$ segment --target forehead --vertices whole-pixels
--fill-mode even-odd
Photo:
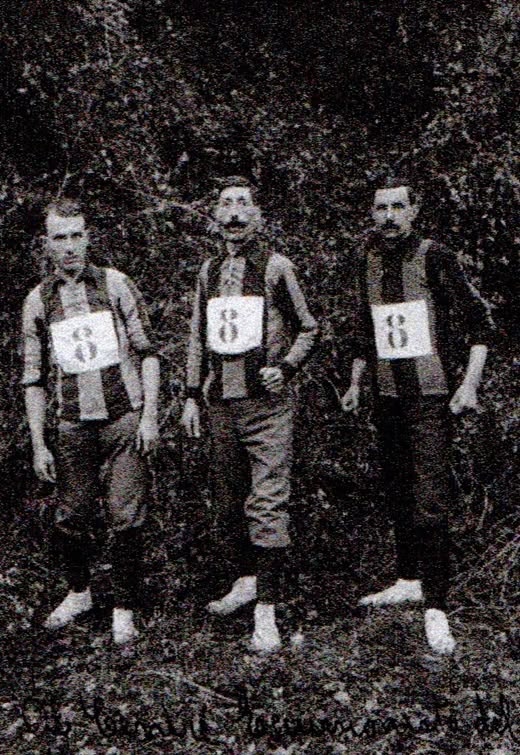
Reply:
[[[226,201],[233,200],[237,201],[241,200],[249,204],[253,203],[251,192],[251,190],[247,187],[230,186],[222,190],[219,196],[219,203],[222,203]]]
[[[57,235],[74,233],[82,231],[85,231],[86,225],[84,216],[80,214],[68,217],[62,216],[52,212],[46,216],[46,227],[48,236],[53,237]]]
[[[383,205],[390,205],[398,202],[406,205],[410,205],[408,190],[408,186],[399,186],[399,187],[380,189],[376,190],[374,197],[374,206]]]

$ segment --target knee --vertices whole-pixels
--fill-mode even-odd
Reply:
[[[146,515],[146,506],[144,502],[140,501],[133,501],[129,504],[125,505],[120,502],[116,505],[111,505],[111,518],[112,528],[116,531],[122,532],[134,528],[140,528],[144,522]]]

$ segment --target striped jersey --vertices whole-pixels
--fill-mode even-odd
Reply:
[[[187,397],[198,398],[206,389],[209,400],[238,399],[266,395],[261,383],[259,371],[264,366],[279,366],[288,379],[300,368],[315,348],[319,333],[318,324],[309,310],[293,264],[286,256],[271,251],[267,240],[255,238],[243,243],[235,257],[228,256],[222,248],[216,256],[204,262],[199,273],[192,316],[187,363]],[[221,296],[264,297],[262,337],[262,345],[243,355],[224,356],[210,352],[207,336],[207,305],[212,298]]]
[[[405,397],[409,399],[422,395],[442,395],[452,390],[453,363],[460,354],[463,341],[467,338],[471,344],[488,344],[492,331],[487,305],[467,280],[455,255],[443,245],[433,241],[422,240],[413,232],[406,238],[390,242],[372,237],[365,248],[359,271],[360,318],[352,347],[354,357],[368,359],[375,374],[377,391],[382,395]],[[375,352],[374,325],[370,307],[375,304],[394,304],[424,299],[429,314],[432,348],[432,355],[392,360],[378,358]],[[395,324],[391,323],[389,333],[395,328]]]
[[[156,354],[155,343],[142,295],[133,282],[118,270],[87,265],[79,277],[73,281],[64,277],[57,272],[47,277],[29,293],[24,302],[23,318],[24,368],[22,385],[50,388],[56,395],[59,418],[69,421],[90,420],[114,420],[133,410],[141,409],[143,401],[141,370],[142,359]],[[108,342],[110,358],[99,358]]]

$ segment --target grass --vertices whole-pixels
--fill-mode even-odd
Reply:
[[[505,534],[503,546],[486,555],[486,563],[468,562],[468,568],[457,572],[451,597],[451,623],[459,645],[453,658],[434,658],[425,641],[421,606],[364,610],[355,607],[360,593],[390,577],[391,540],[381,525],[378,540],[361,545],[358,562],[366,564],[379,552],[381,569],[377,576],[362,572],[360,584],[344,568],[331,568],[331,561],[318,552],[313,563],[301,561],[296,595],[279,609],[285,648],[275,656],[257,657],[249,651],[247,642],[252,630],[252,607],[224,620],[207,616],[204,603],[222,587],[200,562],[158,557],[165,545],[151,549],[146,575],[140,639],[131,654],[112,647],[110,640],[110,598],[109,571],[100,568],[93,579],[98,608],[62,631],[48,634],[41,626],[45,614],[64,592],[58,573],[26,528],[18,528],[10,550],[4,549],[1,591],[6,621],[3,646],[0,708],[2,720],[1,752],[30,754],[65,753],[120,755],[133,753],[314,754],[364,753],[385,754],[452,753],[456,755],[512,755],[520,745],[518,713],[518,616],[511,610],[515,600],[513,566],[519,543]],[[304,643],[290,642],[301,629]],[[512,532],[502,522],[494,532]]]

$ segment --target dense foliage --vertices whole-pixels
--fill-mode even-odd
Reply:
[[[227,171],[253,174],[261,189],[261,201],[273,231],[301,269],[313,307],[325,323],[322,349],[300,380],[303,403],[296,485],[297,556],[303,573],[345,573],[365,589],[391,570],[385,523],[378,513],[377,470],[368,405],[356,422],[339,414],[336,394],[346,381],[336,346],[338,332],[350,329],[352,272],[359,236],[365,226],[373,179],[388,168],[408,173],[423,195],[422,227],[457,248],[469,276],[490,303],[497,340],[483,392],[484,413],[458,423],[454,463],[460,503],[454,515],[456,595],[473,608],[492,602],[497,611],[518,604],[517,539],[518,468],[513,465],[518,441],[515,405],[519,382],[513,361],[518,315],[518,218],[520,194],[518,175],[518,11],[514,0],[445,2],[441,0],[244,2],[207,3],[200,0],[39,0],[29,3],[5,0],[0,5],[2,36],[0,89],[2,166],[0,177],[0,228],[3,256],[0,347],[0,456],[4,469],[3,514],[7,543],[0,569],[19,568],[5,585],[15,633],[29,605],[39,601],[46,567],[23,556],[23,548],[42,549],[53,492],[34,487],[20,390],[19,317],[23,297],[41,274],[41,208],[56,193],[82,197],[95,233],[94,257],[129,272],[144,292],[162,344],[164,373],[161,413],[164,444],[158,460],[158,504],[151,522],[149,590],[159,606],[171,606],[167,594],[189,590],[208,567],[205,445],[193,448],[180,437],[178,422],[187,320],[195,271],[210,245],[207,228],[213,178]],[[515,622],[503,624],[507,638]]]

